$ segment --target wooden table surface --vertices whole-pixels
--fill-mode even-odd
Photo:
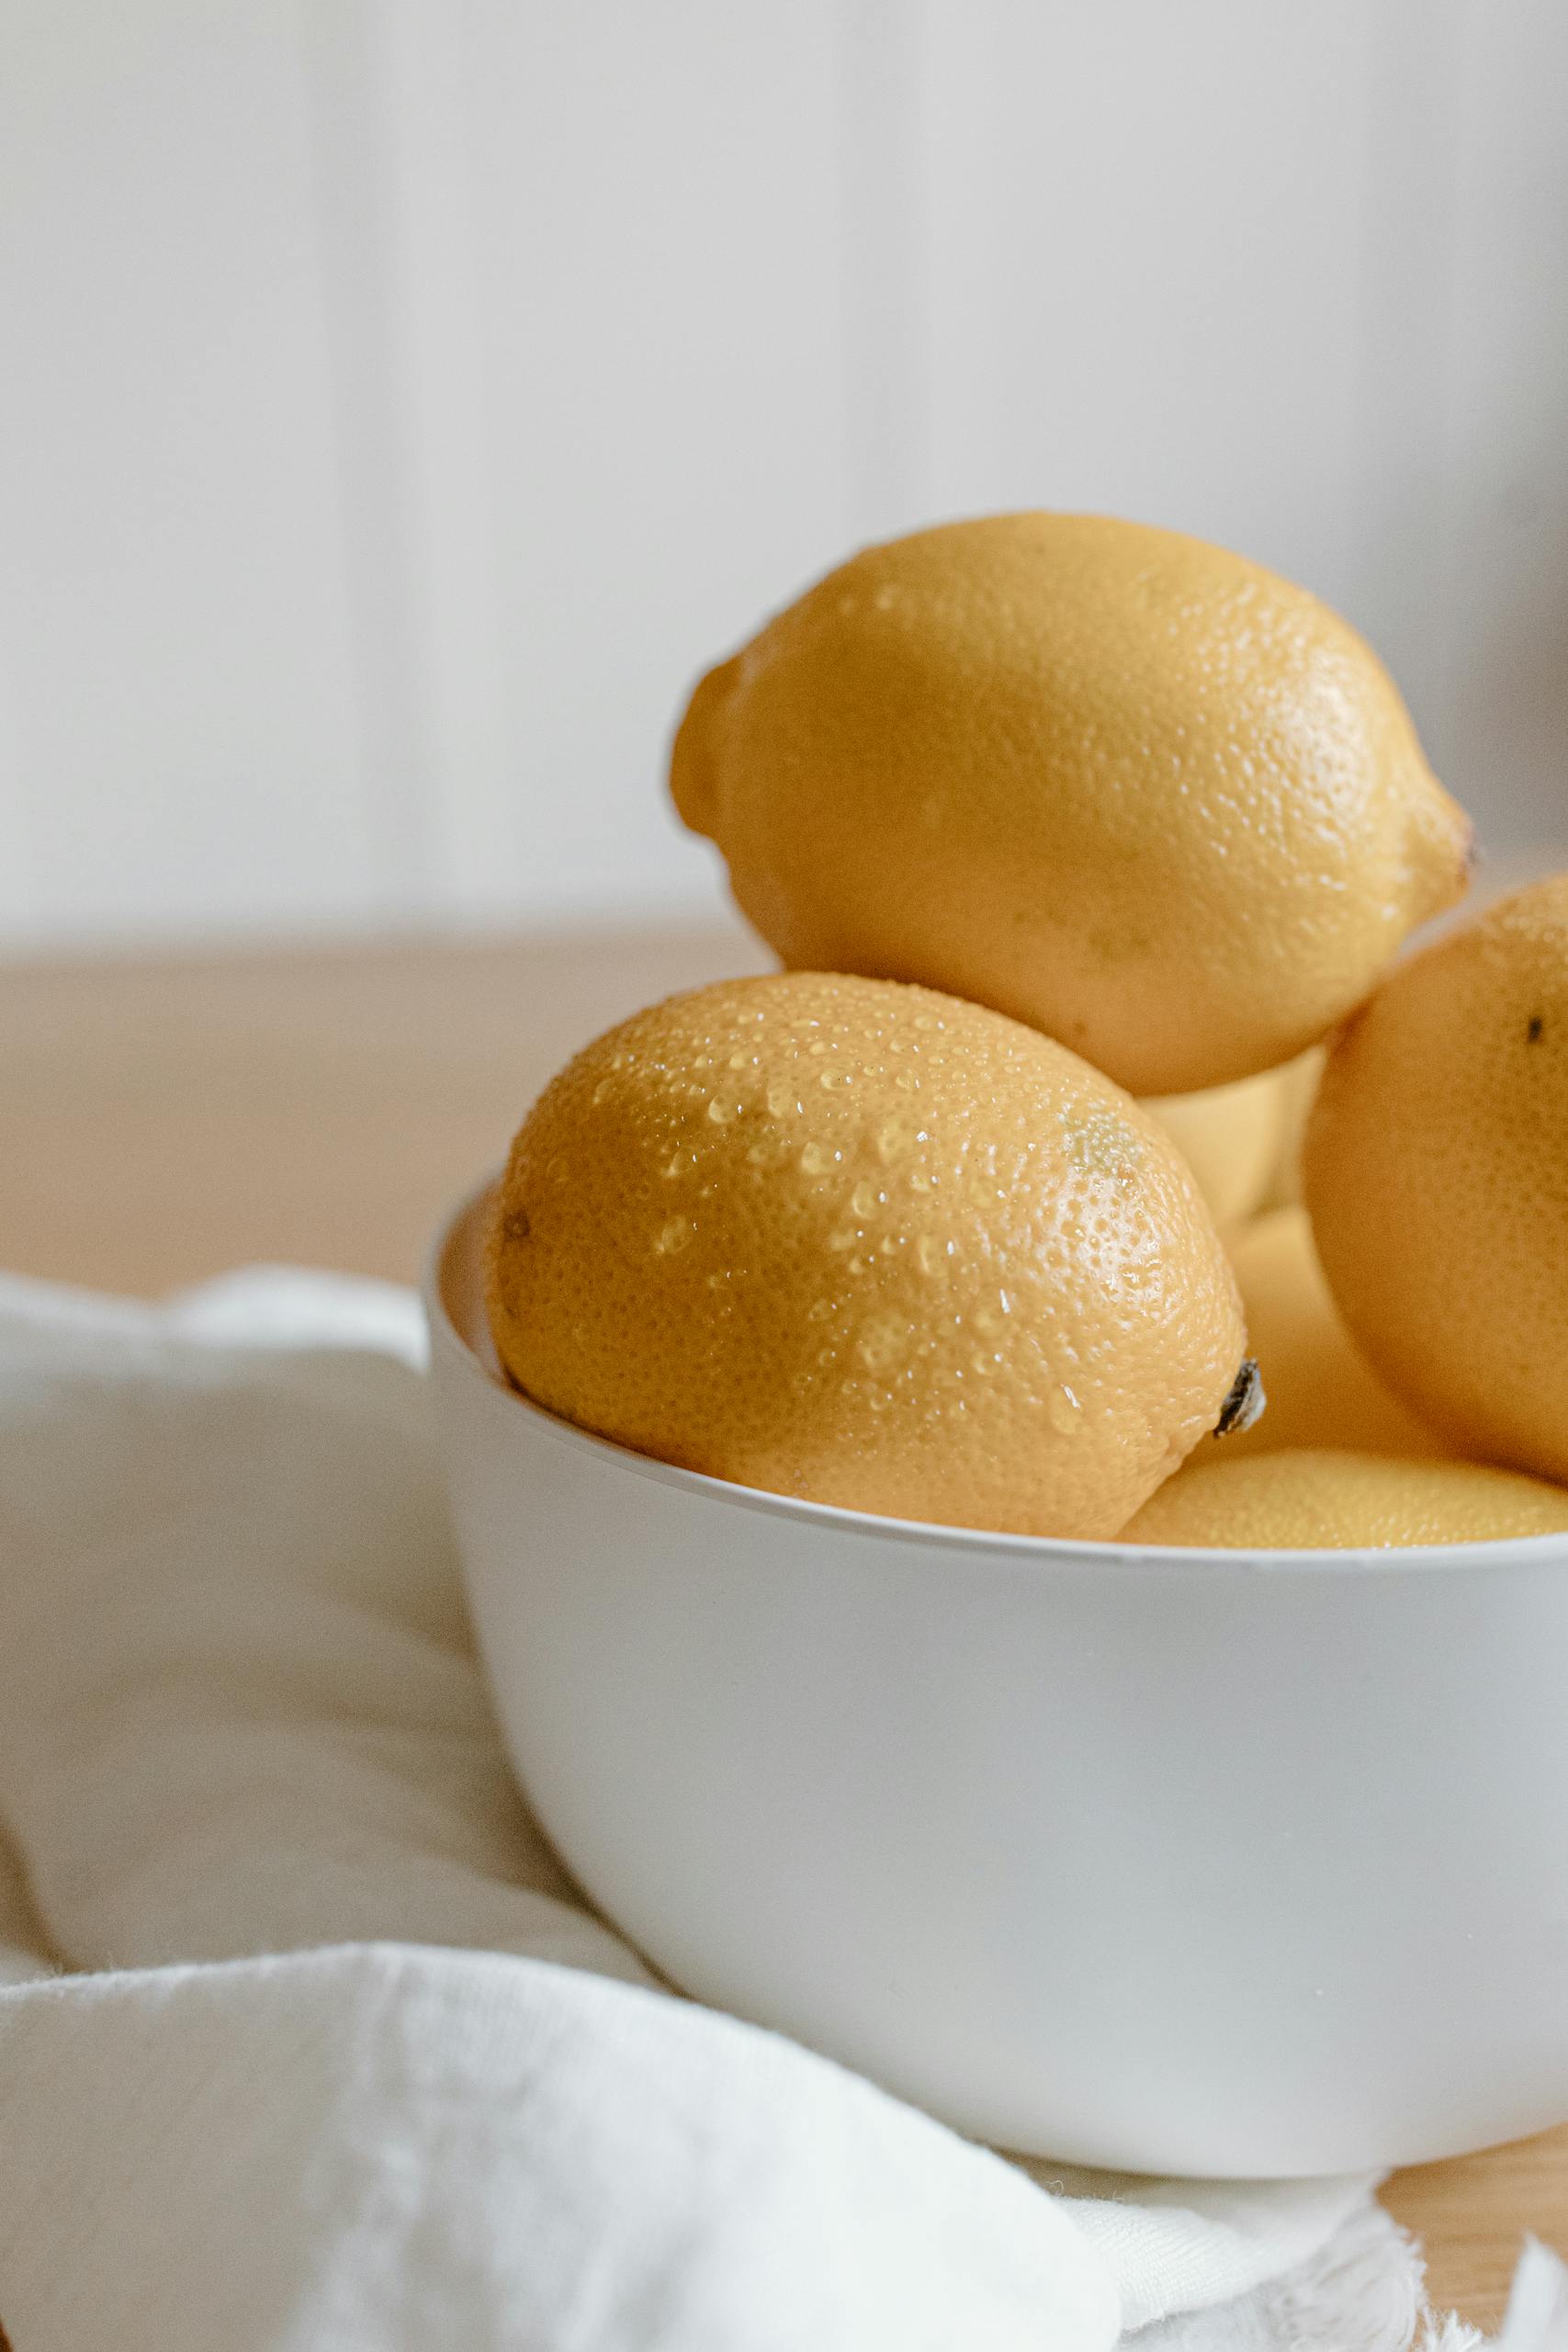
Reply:
[[[703,931],[564,935],[525,942],[412,943],[255,955],[0,966],[0,1264],[39,1275],[150,1295],[247,1261],[288,1260],[412,1280],[441,1209],[500,1156],[534,1092],[569,1052],[614,1019],[671,989],[762,965],[758,949],[737,929],[716,924]],[[1383,2194],[1391,2211],[1427,2243],[1433,2301],[1487,2326],[1497,2320],[1522,2233],[1529,2229],[1568,2252],[1568,2127],[1527,2143],[1396,2175]]]

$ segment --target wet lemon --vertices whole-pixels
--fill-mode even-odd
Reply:
[[[1416,1458],[1447,1455],[1452,1451],[1392,1393],[1357,1347],[1340,1317],[1317,1260],[1306,1211],[1295,1205],[1267,1213],[1227,1237],[1226,1243],[1241,1292],[1250,1346],[1268,1391],[1268,1410],[1255,1426],[1227,1441],[1226,1457],[1305,1447]]]
[[[1393,1391],[1464,1453],[1568,1480],[1568,874],[1517,892],[1411,959],[1386,981],[1333,1046],[1308,1125],[1303,1155],[1305,1190],[1319,1253],[1338,1306],[1361,1349]]]
[[[1124,1541],[1158,1545],[1258,1549],[1397,1547],[1494,1540],[1568,1531],[1568,1491],[1535,1479],[1468,1463],[1401,1461],[1348,1452],[1314,1450],[1237,1457],[1212,1454],[1188,1465],[1156,1492],[1123,1531]]]
[[[590,1046],[548,1086],[518,1134],[493,1212],[488,1272],[490,1318],[502,1362],[522,1390],[567,1419],[664,1460],[750,1486],[897,1517],[1049,1535],[1111,1535],[1223,1414],[1245,1350],[1230,1266],[1185,1164],[1159,1126],[1105,1077],[1054,1042],[998,1014],[916,986],[805,974],[721,983],[645,1011]]]
[[[1159,1121],[1182,1152],[1218,1226],[1223,1231],[1247,1217],[1259,1206],[1280,1155],[1284,1100],[1284,1071],[1268,1071],[1231,1084],[1193,1093],[1145,1099],[1144,1107]]]
[[[1283,1067],[1275,1074],[1278,1090],[1279,1126],[1274,1160],[1258,1204],[1261,1211],[1299,1204],[1302,1198],[1301,1157],[1305,1127],[1320,1079],[1325,1056],[1323,1046],[1316,1046]]]
[[[1399,694],[1367,644],[1317,599],[1253,562],[1181,535],[1103,518],[1033,513],[949,525],[863,551],[820,582],[696,687],[674,743],[671,784],[682,817],[722,849],[739,904],[786,964],[919,980],[1001,1010],[1065,1042],[1140,1096],[1185,1092],[1233,1080],[1295,1056],[1363,998],[1410,928],[1461,894],[1470,839],[1468,820],[1431,776]]]

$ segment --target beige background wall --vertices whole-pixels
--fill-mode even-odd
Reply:
[[[1116,509],[1226,539],[1314,585],[1375,637],[1411,695],[1435,759],[1502,849],[1568,835],[1568,15],[1547,0],[7,0],[0,89],[0,945],[682,910],[712,903],[713,868],[667,816],[658,789],[663,737],[689,673],[851,542],[955,511],[1032,502]]]

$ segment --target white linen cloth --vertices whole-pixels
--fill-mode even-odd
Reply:
[[[1265,2185],[1132,2182],[1003,2161],[816,2054],[669,1994],[571,1889],[512,1785],[473,1656],[429,1428],[416,1302],[389,1286],[272,1270],[234,1276],[156,1307],[0,1282],[0,1816],[12,1850],[0,1853],[0,2319],[17,2352],[1102,2352],[1134,2330],[1147,2352],[1403,2352],[1418,2323],[1420,2261],[1358,2179]],[[1541,2252],[1526,2276],[1512,2352],[1568,2348],[1564,2274]]]

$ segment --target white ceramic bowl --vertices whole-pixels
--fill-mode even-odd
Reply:
[[[496,1377],[475,1275],[479,1203],[468,1204],[438,1247],[427,1295],[443,1441],[478,1631],[515,1766],[550,1838],[602,1909],[681,1987],[833,2054],[977,2137],[1017,2150],[1134,2169],[1267,2177],[1426,2159],[1535,2130],[1568,2115],[1568,1536],[1404,1552],[1235,1554],[1044,1542],[893,1521],[757,1493],[652,1462],[557,1421]]]

